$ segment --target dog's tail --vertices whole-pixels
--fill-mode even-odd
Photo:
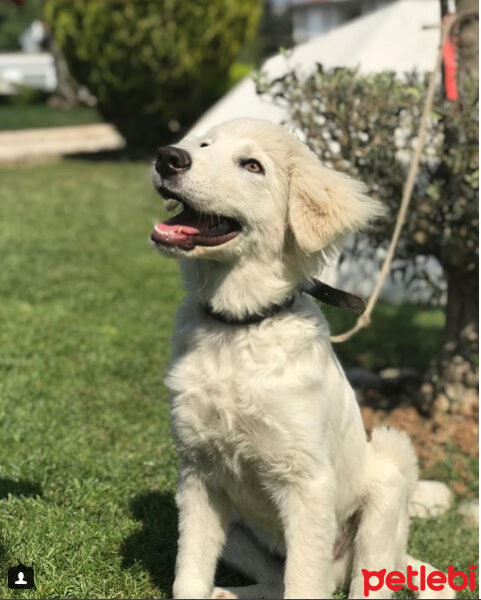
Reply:
[[[407,434],[398,430],[386,427],[380,427],[373,430],[370,445],[375,451],[386,460],[393,462],[404,477],[408,487],[408,498],[411,498],[418,480],[418,462],[414,448]]]

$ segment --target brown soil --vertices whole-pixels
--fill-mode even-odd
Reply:
[[[407,432],[410,436],[416,448],[419,457],[422,477],[436,477],[436,473],[442,473],[443,477],[457,495],[462,496],[473,496],[474,476],[471,458],[479,456],[478,441],[479,425],[477,417],[469,417],[458,415],[440,414],[428,419],[411,406],[404,406],[395,408],[390,411],[364,406],[361,409],[365,426],[369,433],[375,426],[384,425],[392,426]]]

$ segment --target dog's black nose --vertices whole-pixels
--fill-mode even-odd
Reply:
[[[159,148],[157,159],[155,163],[155,169],[164,178],[181,172],[187,170],[191,166],[192,160],[190,154],[183,149],[172,146],[167,146]]]

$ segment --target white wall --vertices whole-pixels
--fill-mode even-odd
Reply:
[[[57,77],[53,55],[47,52],[33,53],[11,52],[13,53],[0,53],[0,94],[13,94],[16,90],[16,86],[27,86],[49,92],[55,90],[57,83]]]
[[[303,43],[314,37],[321,35],[350,20],[364,14],[381,7],[395,0],[333,0],[320,3],[299,1],[291,0],[291,5],[293,17],[293,37],[295,44]]]

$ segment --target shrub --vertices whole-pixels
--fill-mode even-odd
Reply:
[[[477,386],[476,358],[478,335],[477,281],[478,215],[478,81],[466,79],[461,90],[462,102],[449,103],[438,94],[431,117],[428,135],[407,218],[397,251],[397,271],[400,275],[416,273],[418,277],[428,277],[421,269],[423,258],[433,256],[442,264],[446,278],[447,294],[445,341],[433,380],[442,404],[468,412],[474,409],[476,403],[474,390]],[[301,131],[307,143],[323,162],[365,182],[371,195],[381,200],[387,208],[388,218],[378,223],[370,233],[372,256],[390,240],[414,145],[427,84],[426,78],[413,74],[402,82],[392,72],[363,76],[354,70],[340,69],[326,72],[320,65],[311,77],[303,80],[292,73],[276,81],[259,81],[259,91],[270,95],[288,107],[291,122]],[[414,268],[406,269],[410,261]]]
[[[28,0],[28,2],[17,3],[12,0],[2,0],[0,3],[0,51],[4,52],[9,51],[20,51],[20,36],[34,20],[41,19],[42,13],[42,0]]]
[[[194,2],[181,0],[82,0],[46,0],[45,16],[52,26],[55,42],[63,53],[75,79],[97,97],[99,110],[105,119],[116,124],[131,145],[152,147],[172,136],[172,132],[182,132],[211,103],[226,90],[230,66],[244,43],[255,35],[260,13],[261,3],[256,0],[198,0]]]

